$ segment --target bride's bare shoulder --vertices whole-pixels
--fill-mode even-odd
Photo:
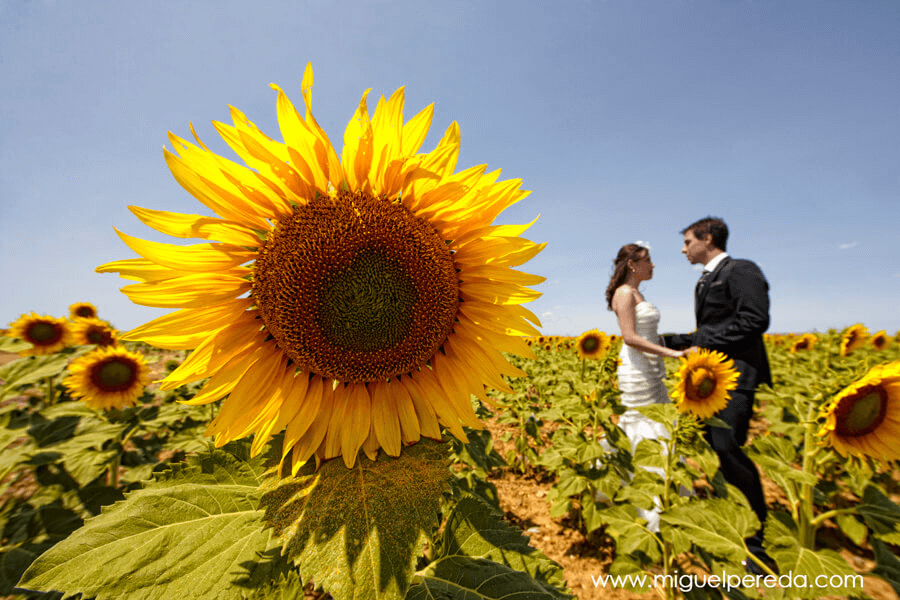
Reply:
[[[623,284],[615,290],[612,301],[612,303],[614,310],[618,307],[624,308],[633,307],[639,302],[637,290],[631,286]]]

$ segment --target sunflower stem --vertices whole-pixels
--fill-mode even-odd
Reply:
[[[581,363],[581,382],[584,382],[585,370],[586,361],[583,357]]]
[[[798,525],[799,541],[801,547],[813,550],[815,546],[815,537],[819,522],[814,519],[813,485],[809,483],[802,483],[800,488],[799,507],[799,521]],[[815,465],[814,457],[817,453],[813,451],[816,424],[815,415],[816,409],[814,403],[809,404],[804,437],[802,471],[810,475],[814,475]]]
[[[46,383],[47,387],[46,392],[46,406],[53,406],[55,402],[55,392],[54,377],[47,377],[47,381]]]
[[[821,514],[812,519],[811,525],[818,527],[827,520],[844,514],[853,514],[859,512],[854,508],[844,508],[842,509],[834,509]]]

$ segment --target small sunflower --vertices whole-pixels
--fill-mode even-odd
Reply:
[[[845,330],[842,334],[840,345],[840,356],[846,356],[855,350],[861,348],[865,343],[869,335],[868,329],[863,324],[854,324]]]
[[[871,337],[870,342],[873,348],[878,351],[886,349],[890,344],[891,340],[886,333],[886,331],[882,330],[875,334]]]
[[[538,318],[521,305],[542,295],[529,288],[545,278],[511,269],[528,261],[546,246],[520,237],[529,225],[493,225],[498,214],[527,195],[517,180],[499,180],[499,172],[476,166],[454,173],[460,149],[460,128],[453,122],[433,152],[418,153],[430,127],[433,105],[403,123],[404,93],[402,88],[368,112],[365,93],[345,131],[343,152],[339,155],[311,113],[312,68],[308,65],[300,87],[307,107],[304,117],[277,85],[277,117],[284,143],[270,138],[237,109],[231,109],[233,124],[213,123],[216,129],[247,167],[215,154],[196,137],[197,145],[170,134],[175,153],[164,151],[174,179],[218,216],[206,217],[130,207],[143,223],[177,238],[200,238],[204,243],[188,246],[163,244],[118,234],[141,258],[116,261],[96,269],[139,281],[122,289],[137,304],[179,309],[121,336],[164,348],[195,350],[162,384],[164,390],[211,377],[189,404],[212,403],[226,396],[219,413],[207,429],[217,446],[253,434],[252,454],[256,456],[273,436],[285,428],[282,459],[294,474],[314,455],[317,461],[339,457],[351,468],[361,450],[373,461],[381,448],[391,457],[423,436],[441,440],[441,426],[465,441],[463,426],[483,428],[471,405],[472,393],[488,403],[485,386],[512,392],[502,377],[526,375],[503,358],[503,352],[534,358],[522,335],[537,335]]]
[[[82,356],[71,363],[68,368],[69,375],[63,380],[63,385],[67,388],[74,399],[83,399],[86,404],[96,409],[116,409],[135,405],[149,381],[150,370],[143,355],[118,346],[102,347]]]
[[[74,319],[93,318],[97,318],[97,311],[96,307],[89,303],[76,303],[69,306],[70,314],[70,318]]]
[[[734,367],[734,362],[721,352],[703,349],[680,358],[681,366],[676,375],[676,380],[672,395],[680,412],[692,414],[700,418],[708,418],[727,406],[731,390],[736,389],[739,374]]]
[[[99,319],[93,318],[79,318],[74,321],[72,327],[75,344],[82,345],[87,345],[94,344],[100,346],[106,346],[115,345],[118,340],[117,331],[109,324]]]
[[[799,351],[811,349],[814,346],[818,339],[816,335],[810,333],[806,333],[794,341],[790,349],[791,354],[795,354]]]
[[[32,348],[19,352],[21,356],[54,354],[72,345],[73,339],[70,324],[66,319],[49,316],[40,316],[33,312],[23,315],[16,321],[11,324],[6,336],[21,339],[32,344]]]
[[[588,359],[601,358],[608,352],[611,346],[611,338],[604,333],[596,329],[592,329],[581,334],[576,341],[576,352],[580,359]]]
[[[822,413],[826,421],[817,434],[842,456],[852,455],[861,458],[865,456],[884,461],[900,461],[900,446],[896,443],[900,435],[900,361],[873,367],[867,374],[837,394]]]

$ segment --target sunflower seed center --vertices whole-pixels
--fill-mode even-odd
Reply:
[[[857,394],[841,399],[840,403],[836,410],[836,432],[841,435],[848,436],[859,436],[867,434],[876,429],[885,418],[888,396],[886,390],[881,386],[867,386],[860,389]]]
[[[341,191],[334,197],[318,197],[281,219],[264,244],[256,261],[252,292],[265,327],[281,349],[304,370],[344,382],[382,381],[423,367],[445,340],[455,320],[458,303],[458,278],[449,247],[428,222],[417,217],[401,204],[367,194]]]
[[[29,341],[44,343],[52,342],[59,338],[60,332],[58,327],[50,323],[39,322],[32,325],[28,330],[28,335]]]
[[[698,368],[690,373],[689,380],[689,393],[692,398],[704,399],[708,397],[715,391],[716,385],[716,380],[713,374],[708,370],[704,368]]]
[[[99,365],[95,373],[95,382],[99,384],[98,387],[107,390],[123,389],[129,387],[134,380],[135,372],[135,366],[129,362],[125,362],[118,360],[112,360]]]

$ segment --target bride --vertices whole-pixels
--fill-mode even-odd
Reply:
[[[648,439],[669,438],[665,425],[641,415],[635,408],[670,401],[664,382],[665,368],[663,357],[679,358],[685,353],[664,347],[656,343],[659,339],[657,328],[660,318],[659,310],[646,300],[638,289],[641,282],[651,280],[654,266],[651,261],[648,248],[640,243],[627,244],[620,249],[614,261],[614,269],[606,294],[608,306],[617,316],[623,342],[617,374],[622,403],[629,409],[619,417],[618,425],[626,434],[634,451],[641,440]],[[639,515],[648,521],[648,529],[658,532],[659,516],[657,512],[638,509]],[[646,468],[663,476],[660,469]]]

